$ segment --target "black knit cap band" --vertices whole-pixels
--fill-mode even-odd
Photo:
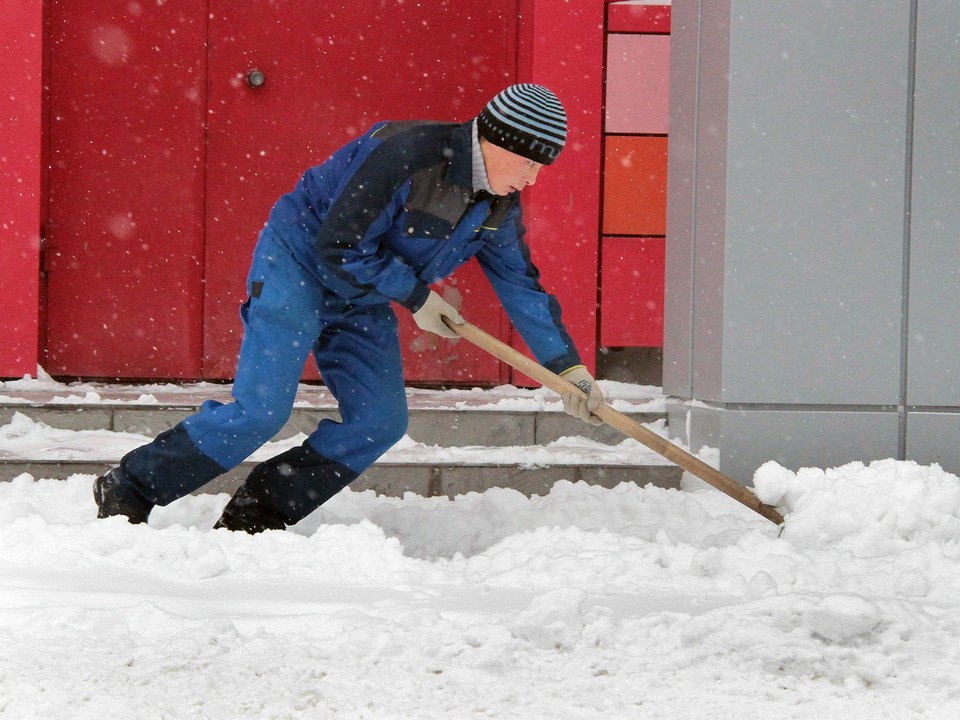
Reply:
[[[546,88],[535,84],[524,83],[510,86],[496,95],[481,112],[477,118],[479,135],[494,144],[516,154],[544,165],[549,165],[555,160],[564,146],[566,140],[567,120],[564,109],[556,95]]]

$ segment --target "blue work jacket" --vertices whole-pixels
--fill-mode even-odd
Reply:
[[[290,253],[325,287],[357,305],[394,301],[414,312],[427,300],[429,285],[447,277],[458,267],[475,256],[510,318],[539,362],[557,373],[580,363],[580,358],[564,326],[557,298],[543,290],[526,242],[518,193],[500,197],[472,189],[472,125],[421,121],[381,122],[334,153],[327,161],[306,171],[293,190],[278,199],[267,222]]]

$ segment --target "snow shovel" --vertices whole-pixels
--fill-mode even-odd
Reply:
[[[784,519],[776,509],[760,502],[750,490],[676,445],[604,403],[595,413],[602,421],[641,443],[650,449],[776,524],[782,525]],[[456,324],[443,318],[444,323],[457,334],[559,394],[570,392],[585,394],[579,388],[508,345],[500,341],[468,322]]]

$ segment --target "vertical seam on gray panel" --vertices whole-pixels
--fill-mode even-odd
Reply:
[[[697,238],[697,215],[699,139],[700,83],[700,71],[703,24],[703,0],[697,2],[697,29],[695,65],[693,117],[693,140],[691,176],[692,191],[691,196],[690,254],[689,301],[690,315],[688,329],[687,377],[690,399],[695,397],[694,379],[695,355],[696,298],[697,262],[696,254]]]
[[[907,426],[907,398],[909,330],[910,255],[912,231],[912,188],[916,68],[918,0],[911,0],[910,7],[907,81],[905,141],[904,189],[903,240],[901,303],[900,381],[898,411],[898,459],[902,460],[906,459]]]

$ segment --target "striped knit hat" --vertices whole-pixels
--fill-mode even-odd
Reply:
[[[566,141],[567,118],[563,107],[555,94],[543,86],[525,83],[510,86],[496,95],[481,112],[477,118],[479,135],[492,143],[509,151],[545,165],[551,164],[559,154]]]

